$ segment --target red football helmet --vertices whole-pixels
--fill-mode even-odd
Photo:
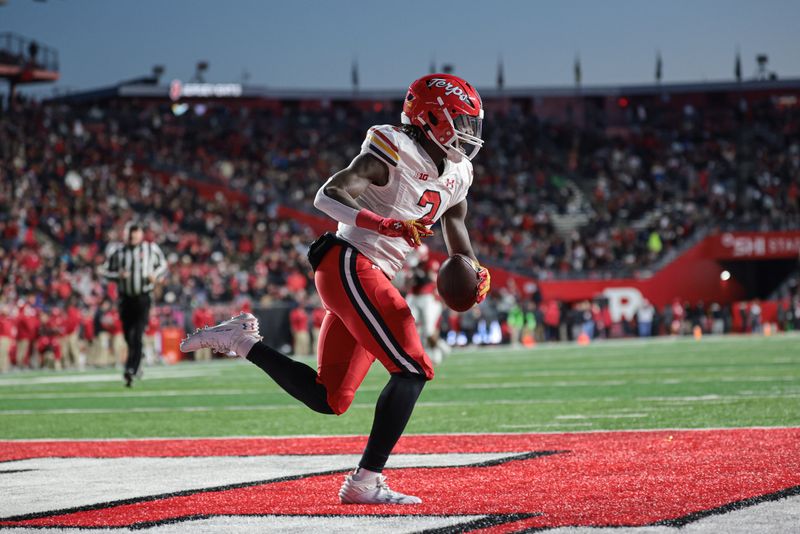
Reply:
[[[447,74],[431,74],[418,79],[410,85],[403,108],[402,123],[419,126],[430,139],[445,151],[448,159],[458,163],[464,156],[472,160],[479,151],[483,143],[481,137],[484,112],[479,94],[469,83],[458,77]]]

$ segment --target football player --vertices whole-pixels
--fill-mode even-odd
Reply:
[[[266,372],[280,387],[313,410],[326,414],[343,414],[353,401],[355,393],[376,358],[391,375],[377,402],[372,430],[358,467],[346,477],[338,495],[342,503],[371,504],[418,504],[422,499],[390,490],[381,474],[391,452],[405,428],[425,383],[434,377],[433,366],[422,345],[409,307],[390,279],[400,270],[407,254],[433,233],[430,227],[441,218],[445,243],[450,254],[462,254],[471,258],[480,274],[474,296],[481,302],[490,288],[489,271],[478,264],[465,223],[468,190],[473,180],[472,160],[482,146],[481,132],[484,113],[479,93],[462,78],[436,73],[412,82],[404,102],[401,127],[385,125],[370,127],[358,155],[349,166],[333,175],[318,191],[313,205],[340,223],[336,234],[325,234],[311,245],[308,258],[315,271],[315,284],[326,311],[319,337],[317,370],[297,362],[260,341],[256,317],[244,313],[218,325],[191,333],[180,345],[184,353],[204,347],[245,357]]]

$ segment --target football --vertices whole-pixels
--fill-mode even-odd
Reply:
[[[479,280],[477,271],[468,257],[457,253],[445,260],[438,271],[437,284],[438,291],[446,305],[454,311],[463,312],[468,310],[475,304],[478,284]]]

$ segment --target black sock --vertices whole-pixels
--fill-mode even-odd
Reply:
[[[303,363],[295,361],[283,354],[273,349],[262,342],[257,342],[247,354],[247,359],[259,367],[265,372],[282,388],[295,398],[302,402],[314,411],[325,414],[334,414],[327,401],[327,392],[324,386],[316,381],[317,375],[316,371]]]
[[[411,415],[416,402],[427,380],[424,376],[413,376],[398,374],[393,374],[379,397],[376,407],[373,425],[368,442],[358,467],[377,472],[381,472],[392,450],[402,434]]]

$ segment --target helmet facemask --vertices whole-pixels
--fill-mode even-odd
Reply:
[[[476,156],[483,144],[481,137],[482,131],[483,109],[480,109],[478,116],[468,115],[464,113],[457,115],[454,120],[440,96],[437,100],[446,119],[455,133],[449,140],[444,143],[439,143],[431,131],[428,136],[441,147],[445,152],[448,159],[456,163],[460,162],[465,155],[470,161]]]
[[[471,160],[476,156],[483,144],[482,136],[482,118],[483,112],[481,109],[480,116],[471,116],[463,114],[456,117],[453,122],[456,133],[455,148]]]

